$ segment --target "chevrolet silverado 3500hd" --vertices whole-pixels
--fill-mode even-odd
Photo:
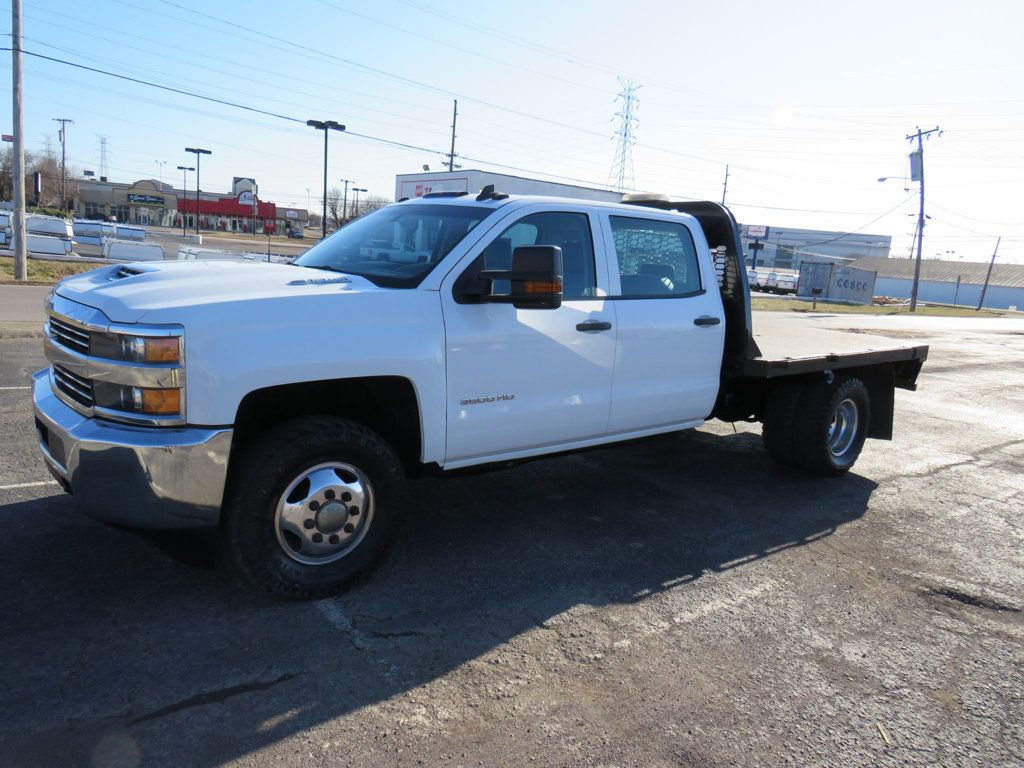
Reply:
[[[928,348],[849,334],[773,326],[754,335],[737,223],[723,206],[640,196],[615,203],[503,195],[487,187],[478,195],[440,193],[386,207],[339,230],[290,265],[228,262],[152,262],[104,267],[60,282],[48,298],[45,349],[50,366],[33,377],[36,424],[47,466],[84,512],[103,521],[144,528],[217,527],[228,561],[242,580],[259,591],[303,599],[336,591],[380,554],[400,512],[405,477],[529,458],[700,426],[707,419],[762,421],[766,450],[777,462],[835,476],[852,468],[866,438],[891,439],[895,387],[913,389]]]

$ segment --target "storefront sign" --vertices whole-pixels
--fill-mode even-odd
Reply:
[[[132,204],[156,206],[165,206],[165,200],[164,196],[139,194],[128,194],[127,196],[128,202]]]
[[[238,204],[255,208],[257,204],[256,194],[251,191],[243,191],[238,196]]]
[[[285,218],[290,219],[299,219],[298,211],[290,210],[285,210]]]

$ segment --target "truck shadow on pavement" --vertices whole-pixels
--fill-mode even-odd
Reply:
[[[0,682],[0,765],[212,766],[236,759],[332,721],[330,738],[349,738],[354,746],[373,727],[414,728],[428,745],[433,723],[396,724],[398,699],[429,709],[431,686],[444,677],[447,697],[485,699],[475,668],[487,656],[513,645],[516,657],[541,666],[552,653],[569,665],[613,646],[617,624],[597,620],[580,625],[587,631],[561,632],[567,613],[612,609],[624,623],[667,590],[702,590],[702,577],[737,569],[824,537],[863,515],[876,484],[856,474],[829,480],[775,467],[761,450],[759,435],[690,433],[538,462],[487,474],[414,482],[408,515],[392,550],[374,573],[337,599],[303,604],[268,602],[240,593],[206,560],[201,542],[177,559],[166,555],[182,549],[182,537],[170,537],[157,549],[141,537],[86,520],[63,495],[0,507],[7,533],[1,567],[0,634],[6,647]],[[699,606],[705,595],[684,596]]]

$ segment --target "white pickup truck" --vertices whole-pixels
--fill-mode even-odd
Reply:
[[[574,450],[699,426],[708,419],[763,421],[765,446],[777,461],[815,472],[840,475],[853,465],[866,438],[892,438],[894,387],[913,389],[928,348],[849,334],[794,330],[779,322],[754,337],[736,222],[723,206],[647,197],[613,203],[504,195],[486,187],[479,195],[440,193],[395,204],[347,225],[292,264],[170,261],[108,266],[61,281],[48,298],[45,347],[50,366],[34,375],[34,404],[40,445],[49,469],[86,513],[102,521],[147,528],[217,527],[231,566],[249,586],[276,596],[306,598],[335,592],[380,554],[401,511],[405,478]]]

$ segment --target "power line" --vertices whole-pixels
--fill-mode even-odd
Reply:
[[[808,246],[815,246],[822,245],[837,241],[844,238],[857,233],[865,229],[878,221],[894,212],[912,199],[915,196],[912,194],[891,209],[873,219],[865,224],[842,235],[826,240],[802,244]]]
[[[164,85],[108,71],[29,51],[22,51],[23,54],[37,58],[96,73],[139,84],[224,105],[297,123],[304,124],[303,120],[218,98],[204,95],[182,89]],[[10,51],[10,47],[2,47],[0,50]]]

